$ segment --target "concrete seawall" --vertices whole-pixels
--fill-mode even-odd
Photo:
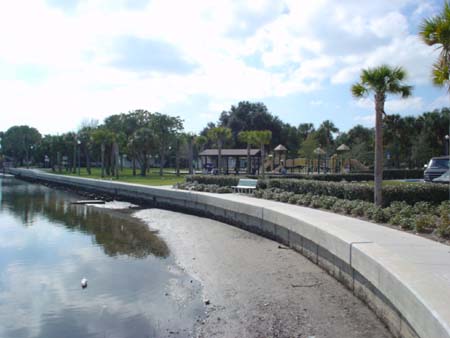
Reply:
[[[327,271],[351,290],[368,304],[396,337],[450,338],[450,247],[419,237],[363,221],[326,212],[238,195],[220,195],[162,188],[116,182],[55,175],[32,170],[20,169],[9,169],[10,173],[19,177],[69,186],[74,188],[107,194],[115,197],[138,202],[142,201],[156,207],[170,209],[203,216],[219,220],[268,237],[296,250]]]

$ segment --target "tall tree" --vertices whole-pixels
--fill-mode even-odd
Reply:
[[[254,136],[254,131],[244,131],[239,133],[239,140],[242,142],[246,143],[247,147],[247,174],[250,175],[251,173],[251,146],[255,144],[256,144],[255,135]]]
[[[158,113],[154,113],[151,117],[149,126],[153,133],[155,137],[156,142],[158,145],[160,161],[160,169],[159,173],[162,177],[165,163],[165,156],[168,150],[169,145],[170,141],[178,131],[179,133],[183,128],[183,122],[180,118]]]
[[[432,73],[434,84],[440,86],[447,86],[450,92],[450,70],[449,72],[450,64],[450,5],[448,1],[445,1],[443,9],[441,13],[431,18],[424,20],[420,27],[419,33],[423,41],[430,46],[436,46],[441,51],[437,61],[434,63]]]
[[[339,130],[334,124],[333,122],[329,120],[325,120],[319,127],[317,131],[317,136],[318,140],[321,145],[326,147],[327,153],[331,151],[330,147],[333,142],[333,133],[337,133]]]
[[[264,103],[258,102],[241,101],[236,105],[232,105],[229,111],[222,112],[217,125],[230,128],[232,132],[232,147],[238,147],[240,144],[238,135],[241,131],[254,130],[271,130],[273,134],[273,142],[277,144],[280,143],[286,143],[286,135],[283,134],[283,127],[284,123],[276,116],[270,113]]]
[[[4,134],[2,140],[2,149],[5,155],[13,157],[15,161],[19,162],[22,166],[24,164],[28,165],[30,161],[33,156],[34,151],[39,143],[41,139],[41,135],[36,128],[30,127],[26,125],[20,126],[14,126],[8,129]]]
[[[359,98],[364,97],[372,93],[374,94],[376,123],[375,124],[375,174],[374,201],[376,205],[382,206],[382,186],[383,164],[383,139],[382,122],[384,111],[384,107],[387,94],[400,94],[402,98],[406,98],[410,96],[412,91],[412,86],[403,84],[406,77],[406,72],[400,67],[393,68],[387,65],[383,65],[376,68],[363,69],[360,78],[360,82],[354,84],[351,88],[352,93],[355,98]]]
[[[188,167],[189,167],[188,171],[191,176],[194,172],[194,170],[193,166],[194,150],[194,144],[196,139],[196,135],[192,133],[186,133],[185,136],[188,148]]]
[[[226,141],[230,140],[232,136],[231,130],[230,128],[222,127],[215,127],[217,128],[210,129],[208,133],[208,138],[213,141],[217,145],[218,151],[218,166],[219,174],[223,172],[222,169],[222,148]]]
[[[253,135],[255,142],[259,144],[260,145],[261,153],[262,171],[262,175],[264,179],[265,176],[265,145],[271,144],[270,143],[272,136],[272,132],[268,130],[264,130],[262,131],[255,131],[254,130]]]
[[[137,159],[140,165],[140,176],[146,176],[148,165],[149,157],[153,151],[157,152],[157,144],[154,134],[153,130],[144,127],[137,130],[132,136],[129,140],[128,146],[129,150],[133,154],[132,156]]]

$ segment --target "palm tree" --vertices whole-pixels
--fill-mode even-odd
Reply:
[[[440,14],[428,19],[425,19],[420,27],[419,33],[423,41],[430,46],[437,45],[440,50],[440,54],[438,60],[434,63],[432,72],[433,76],[433,81],[435,85],[442,86],[447,85],[450,92],[450,84],[449,79],[450,73],[449,69],[450,65],[450,5],[448,1],[445,1],[443,10]]]
[[[195,137],[194,142],[196,147],[197,153],[197,162],[198,164],[199,158],[198,154],[202,152],[203,151],[205,146],[208,142],[208,138],[207,137],[203,135],[200,135]],[[201,165],[200,169],[203,169],[203,164],[201,161],[201,157],[200,160]]]
[[[375,104],[375,115],[376,119],[375,128],[375,178],[374,201],[376,205],[382,206],[382,185],[383,163],[383,145],[382,122],[386,97],[387,93],[398,94],[404,99],[410,96],[412,91],[412,87],[403,83],[406,77],[406,72],[400,67],[393,68],[387,65],[383,65],[376,68],[371,68],[362,70],[359,83],[355,83],[351,88],[352,93],[354,97],[359,98],[364,97],[372,93],[374,94]]]
[[[271,140],[272,136],[272,132],[268,130],[265,130],[261,131],[253,131],[253,136],[256,143],[260,144],[261,152],[262,172],[263,179],[265,176],[265,145],[269,144]]]
[[[208,132],[208,136],[211,140],[217,144],[218,150],[218,166],[219,174],[221,173],[222,161],[222,148],[224,144],[227,140],[231,139],[232,135],[231,130],[230,128],[222,127],[217,127],[210,129]]]
[[[241,142],[245,142],[247,145],[247,174],[250,175],[251,173],[251,146],[257,143],[255,141],[254,131],[243,131],[238,134],[239,139]]]
[[[188,161],[189,173],[191,176],[194,172],[193,168],[194,144],[196,140],[196,135],[193,133],[188,133],[185,135],[188,147]]]

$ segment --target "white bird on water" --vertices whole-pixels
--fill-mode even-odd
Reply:
[[[83,289],[87,287],[88,282],[86,278],[83,278],[81,281],[81,285]]]

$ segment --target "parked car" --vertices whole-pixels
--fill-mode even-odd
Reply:
[[[443,156],[439,157],[433,157],[428,164],[424,172],[424,180],[430,182],[439,177],[445,173],[449,170],[449,166],[450,158],[449,156]]]
[[[450,182],[450,170],[447,170],[445,173],[437,178],[434,179],[433,182],[440,183],[444,183],[449,184]]]

